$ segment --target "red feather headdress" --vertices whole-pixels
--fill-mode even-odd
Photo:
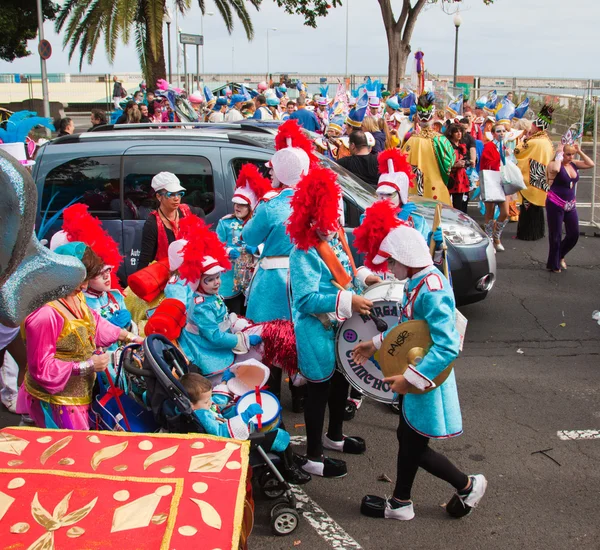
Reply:
[[[365,266],[375,271],[379,272],[387,270],[385,264],[381,265],[374,265],[372,262],[373,258],[377,255],[382,242],[391,231],[404,223],[398,219],[397,215],[400,211],[399,207],[394,207],[388,200],[379,200],[366,210],[364,219],[360,226],[353,230],[354,238],[354,246],[358,252],[365,255]]]
[[[228,258],[225,246],[218,238],[216,234],[210,230],[203,220],[194,215],[189,215],[180,220],[180,238],[185,239],[188,243],[182,248],[183,262],[179,268],[179,272],[182,278],[190,282],[194,282],[199,280],[203,272],[203,262],[207,256],[214,258],[220,266],[226,270],[231,269],[231,264]]]
[[[260,201],[263,196],[268,192],[273,190],[270,180],[262,175],[257,166],[251,163],[245,163],[240,169],[236,183],[236,189],[242,189],[247,186],[256,196],[257,201]]]
[[[310,160],[311,165],[319,160],[317,158],[314,154],[313,145],[311,140],[305,135],[301,128],[295,120],[289,119],[280,126],[275,137],[275,149],[278,151],[287,147],[295,147],[304,150],[307,154]]]
[[[404,172],[408,178],[410,187],[414,187],[415,176],[413,172],[412,167],[408,161],[408,156],[398,149],[388,149],[379,153],[377,157],[378,163],[378,169],[380,174],[389,173],[389,161],[391,160],[393,164],[393,172]]]
[[[317,245],[320,241],[316,231],[327,232],[337,230],[339,226],[341,190],[336,181],[337,176],[332,170],[318,166],[312,168],[310,172],[301,179],[297,186],[291,201],[292,212],[288,220],[286,231],[297,248],[304,250]]]
[[[88,209],[88,205],[76,203],[64,210],[62,230],[67,234],[69,241],[80,241],[87,245],[101,258],[105,265],[113,266],[115,269],[119,267],[123,260],[123,256],[120,254],[117,242],[111,237],[107,231],[103,229],[99,219],[89,213]]]

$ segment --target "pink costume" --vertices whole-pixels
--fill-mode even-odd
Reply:
[[[26,334],[28,370],[23,384],[20,389],[18,403],[18,413],[29,413],[38,427],[89,430],[89,419],[88,414],[92,398],[92,390],[95,379],[95,373],[79,374],[80,363],[90,359],[97,348],[109,346],[118,340],[121,329],[107,321],[86,305],[83,295],[78,294],[80,308],[84,315],[84,319],[71,319],[53,302],[41,307],[28,316],[24,323]]]

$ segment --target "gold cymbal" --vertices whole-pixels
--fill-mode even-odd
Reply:
[[[417,366],[430,349],[432,342],[427,322],[423,320],[411,320],[399,324],[393,328],[383,341],[379,354],[379,361],[383,375],[389,377],[404,374],[410,365]],[[437,387],[446,380],[452,369],[453,363],[433,380]],[[414,387],[409,393],[427,393]]]

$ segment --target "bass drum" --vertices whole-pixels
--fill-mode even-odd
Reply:
[[[339,368],[351,385],[365,395],[377,401],[390,404],[394,399],[394,394],[389,384],[383,382],[383,377],[378,360],[379,350],[363,365],[357,365],[352,359],[352,351],[359,342],[371,339],[379,333],[374,323],[370,318],[365,321],[359,314],[355,314],[340,325],[336,339],[336,351]],[[362,295],[373,302],[372,312],[375,316],[384,320],[390,329],[397,325],[400,317],[400,307],[403,297],[404,281],[390,280],[369,287]]]

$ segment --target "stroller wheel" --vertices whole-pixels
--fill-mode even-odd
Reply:
[[[265,470],[261,475],[259,479],[259,486],[263,495],[268,499],[274,500],[282,496],[286,489],[276,478],[270,470]]]
[[[355,416],[357,409],[357,407],[355,403],[349,399],[346,402],[344,413],[344,421],[348,421],[352,420]]]
[[[271,511],[271,529],[273,533],[278,536],[285,536],[290,534],[295,531],[298,526],[299,520],[299,515],[297,511],[286,504],[283,503],[275,505]]]

